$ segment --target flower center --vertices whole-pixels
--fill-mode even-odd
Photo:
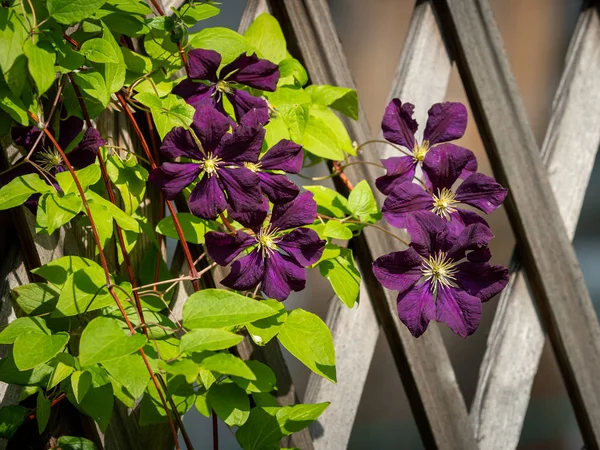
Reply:
[[[255,238],[259,245],[261,249],[263,257],[268,256],[272,253],[277,249],[277,245],[276,234],[279,231],[276,229],[271,230],[269,225],[261,229],[257,234]]]
[[[208,158],[204,159],[202,162],[203,170],[210,176],[215,175],[218,169],[218,164],[221,160],[221,159],[217,157],[213,157],[209,152]]]
[[[450,214],[457,210],[452,205],[459,202],[455,198],[456,196],[451,190],[446,188],[442,188],[441,191],[439,188],[437,195],[432,194],[433,202],[433,207],[431,211],[439,216],[450,220]]]
[[[255,173],[260,171],[260,166],[261,166],[260,162],[257,163],[245,162],[244,161],[243,165],[250,170]]]
[[[456,263],[444,252],[439,252],[434,256],[430,255],[428,259],[423,259],[421,270],[427,282],[431,280],[432,291],[436,292],[440,284],[444,286],[453,286],[453,283],[456,279],[454,275],[456,274]]]
[[[216,83],[216,90],[223,93],[228,94],[229,94],[233,93],[233,89],[231,87],[229,82],[222,80],[221,80]]]
[[[429,142],[430,141],[426,140],[419,144],[416,141],[412,151],[414,160],[418,162],[423,162],[424,159],[426,155],[429,150]]]
[[[58,167],[63,164],[62,158],[56,150],[52,149],[48,149],[39,153],[36,157],[37,162],[44,170],[49,171]]]

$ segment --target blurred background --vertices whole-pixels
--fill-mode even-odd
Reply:
[[[490,0],[525,107],[538,144],[542,144],[552,109],[552,103],[563,68],[565,54],[581,5],[581,0]],[[356,84],[359,98],[365,110],[375,137],[378,132],[396,67],[401,53],[414,4],[414,0],[328,0]],[[423,448],[394,363],[384,336],[380,335],[349,444],[349,449],[418,449]],[[523,450],[543,450],[582,449],[583,442],[551,349],[547,342],[533,387],[532,395],[519,446]],[[600,209],[600,170],[596,164],[587,193],[574,244],[591,296],[597,308],[600,303],[600,277],[594,276],[600,265],[600,231],[595,223]],[[484,305],[483,319],[479,330],[467,340],[455,336],[445,327],[440,327],[467,405],[471,404],[485,347],[497,303],[492,300]],[[286,303],[291,307],[299,306],[325,317],[332,292],[327,282],[317,274],[311,274],[305,291],[292,296]],[[514,245],[514,239],[505,211],[501,208],[488,218],[496,236],[491,246],[495,264],[508,264]],[[209,421],[192,409],[185,417],[186,426],[197,449],[208,449],[212,446]],[[222,0],[220,16],[201,23],[202,27],[221,26],[237,29],[245,4],[245,0]],[[466,135],[457,143],[474,151],[480,159],[480,171],[492,173],[474,121],[470,120]],[[458,72],[454,69],[446,96],[447,100],[468,103]],[[289,365],[300,396],[304,393],[309,371],[290,356]],[[221,449],[239,449],[231,432],[221,423]],[[431,105],[416,105],[417,110]]]

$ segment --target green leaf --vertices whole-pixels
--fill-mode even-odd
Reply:
[[[197,393],[196,399],[194,404],[199,413],[206,417],[210,417],[212,409],[208,403],[207,395],[206,391],[202,393]]]
[[[226,349],[234,346],[243,340],[243,336],[221,329],[205,328],[207,329],[198,329],[190,331],[182,336],[180,346],[180,351],[190,354],[194,352],[200,352],[206,350],[210,350],[212,351]]]
[[[119,58],[111,45],[108,41],[102,38],[94,38],[83,43],[79,52],[92,62],[103,63],[119,63]]]
[[[218,224],[214,221],[205,220],[193,215],[189,213],[177,213],[177,217],[180,223],[182,230],[187,242],[198,244],[204,244],[204,237],[207,232],[218,230]],[[167,216],[159,222],[156,227],[156,231],[161,234],[175,239],[179,239],[179,236],[175,227],[172,216]]]
[[[231,427],[243,425],[248,418],[250,413],[250,405],[248,397],[244,390],[232,383],[226,383],[222,384],[216,384],[212,386],[208,392],[207,396],[209,404],[214,410],[218,417]]]
[[[356,91],[354,89],[328,85],[312,85],[306,88],[306,90],[311,95],[313,103],[316,103],[324,106],[328,106],[355,120],[358,120],[358,99]]]
[[[223,65],[231,62],[241,54],[251,50],[250,45],[244,37],[234,31],[227,28],[217,27],[206,28],[197,33],[191,34],[189,38],[189,45],[194,48],[198,48],[214,50],[221,54],[222,58],[221,64]]]
[[[202,368],[225,375],[232,375],[251,380],[255,380],[256,377],[252,371],[242,359],[229,353],[217,353],[202,359],[199,363]]]
[[[98,71],[89,71],[85,72],[74,72],[72,76],[79,89],[91,119],[96,117],[105,110],[109,103],[111,94],[106,86],[108,86],[103,76]],[[76,94],[70,82],[65,88],[64,97],[65,103],[70,114],[83,119],[84,117]]]
[[[279,423],[274,415],[266,410],[277,410],[277,408],[268,408],[256,407],[251,410],[248,418],[244,425],[238,428],[236,435],[237,440],[244,450],[270,450],[279,448],[279,440],[284,436],[280,429]]]
[[[307,122],[304,131],[302,138],[302,143],[303,147],[306,151],[324,159],[335,160],[341,160],[345,157],[343,151],[340,146],[337,138],[327,122],[317,115],[313,114],[315,109],[311,107]]]
[[[120,51],[122,52],[127,71],[130,71],[136,74],[144,74],[148,73],[152,71],[152,60],[146,56],[142,55],[122,46]]]
[[[98,266],[93,266],[81,269],[69,276],[60,294],[56,308],[51,317],[67,317],[76,315],[114,305],[114,299],[106,287],[106,280],[104,270]]]
[[[211,4],[195,3],[197,4],[187,5],[182,8],[182,12],[181,17],[186,26],[191,27],[197,24],[197,22],[208,19],[215,16],[219,14],[219,8]]]
[[[277,314],[277,311],[265,304],[233,292],[216,289],[205,289],[191,295],[186,302],[183,309],[183,316],[184,326],[191,329],[198,328],[222,328],[240,325]]]
[[[308,75],[305,69],[297,59],[293,58],[288,58],[279,62],[280,77],[278,82],[278,86],[285,86],[292,85],[296,87],[303,87],[308,81]]]
[[[46,226],[48,234],[50,235],[57,229],[67,223],[80,212],[83,206],[81,198],[75,193],[63,195],[59,194],[54,195],[46,194],[44,199],[40,200],[40,205],[43,205],[46,213]]]
[[[0,108],[7,113],[13,120],[22,125],[27,125],[29,120],[26,107],[21,99],[14,94],[4,80],[2,76],[0,76]]]
[[[19,286],[13,289],[12,296],[19,306],[25,313],[34,315],[47,313],[53,310],[56,304],[60,292],[50,285],[46,283],[30,283],[30,284]]]
[[[111,58],[114,57],[116,61],[105,61],[104,68],[104,78],[109,95],[121,89],[125,83],[126,70],[124,58],[119,46],[107,25],[103,21],[102,25],[103,29],[103,39],[111,50],[110,51]]]
[[[149,382],[147,390],[142,399],[140,409],[140,425],[144,426],[157,423],[163,423],[167,421],[166,414],[159,396],[153,383]],[[180,376],[176,376],[167,381],[167,399],[172,399],[178,412],[182,415],[192,407],[196,398],[193,386],[186,382],[184,378]]]
[[[100,179],[101,173],[100,166],[93,164],[74,172],[83,190],[86,191],[90,186],[94,184]],[[79,192],[72,176],[70,172],[66,171],[55,174],[55,177],[64,194],[77,193]]]
[[[292,105],[286,105],[278,108],[278,113],[288,127],[290,138],[296,142],[303,142],[304,136],[306,131],[309,118],[309,107],[305,104],[294,104]]]
[[[263,13],[252,22],[244,34],[247,41],[256,51],[259,57],[267,59],[277,64],[287,57],[286,41],[278,21],[271,15],[267,13]]]
[[[274,373],[267,365],[255,360],[249,360],[245,362],[255,376],[255,380],[250,380],[231,375],[231,378],[235,383],[246,391],[253,392],[272,392],[276,387],[276,383],[277,381]]]
[[[50,335],[51,333],[43,319],[39,317],[21,317],[12,322],[0,332],[0,344],[13,344],[19,335],[29,332],[34,333],[42,333],[40,334]]]
[[[93,442],[87,439],[81,437],[65,436],[61,436],[58,440],[58,445],[61,450],[97,450],[97,448]]]
[[[5,439],[10,439],[20,427],[29,413],[27,409],[18,405],[11,405],[0,408],[0,438]]]
[[[90,205],[94,204],[102,207],[108,211],[108,215],[103,218],[106,219],[112,217],[120,227],[126,230],[140,232],[140,225],[134,218],[127,214],[111,202],[105,199],[92,191],[87,191],[86,196]]]
[[[135,399],[139,398],[143,393],[150,379],[150,375],[142,357],[137,354],[131,354],[119,358],[103,361],[102,364],[109,374],[118,382],[125,387],[128,393]]]
[[[246,327],[253,341],[259,345],[266,345],[272,338],[276,336],[287,317],[287,313],[282,303],[276,300],[263,300],[262,303],[266,304],[276,310],[278,314],[262,319],[260,319],[251,323],[247,323]]]
[[[132,353],[138,350],[146,343],[146,337],[142,334],[137,334],[129,336],[123,331],[117,320],[104,317],[97,317],[88,324],[82,333],[79,348],[79,358],[82,366],[88,366],[92,364],[99,363],[124,356]]]
[[[37,366],[31,370],[21,371],[16,365],[14,359],[14,352],[10,352],[5,358],[0,359],[0,381],[7,383],[21,385],[41,385],[46,384],[53,370],[48,364],[42,364]]]
[[[66,283],[68,276],[82,269],[89,267],[101,267],[95,262],[86,258],[75,256],[64,256],[48,263],[38,268],[32,270],[33,273],[45,279],[60,289]]]
[[[69,339],[69,335],[64,332],[60,332],[54,335],[49,335],[42,333],[29,331],[19,335],[15,340],[13,349],[14,361],[17,368],[22,371],[31,369],[50,360],[64,348]]]
[[[276,416],[278,422],[281,430],[284,435],[287,435],[298,432],[307,427],[317,419],[325,410],[329,406],[330,402],[322,402],[324,403],[312,404],[299,404],[287,406],[278,409]]]
[[[347,226],[340,222],[336,220],[329,220],[326,224],[323,230],[323,236],[332,238],[336,239],[347,240],[351,239],[353,236],[352,232]]]
[[[196,364],[190,359],[180,359],[169,364],[162,360],[159,360],[158,367],[162,370],[167,373],[174,375],[180,375],[184,376],[186,380],[189,384],[193,384],[196,380],[198,375],[198,368]]]
[[[54,82],[56,78],[56,71],[54,66],[56,59],[56,54],[47,50],[47,49],[34,44],[30,39],[26,39],[23,46],[23,50],[27,58],[29,71],[35,83],[39,95],[43,95],[50,87]]]
[[[293,355],[313,371],[322,376],[335,383],[336,382],[335,351],[331,334],[326,324],[316,315],[301,309],[296,309],[290,312],[286,321],[279,332],[278,337],[282,345]]]
[[[53,19],[60,23],[68,25],[82,21],[82,20],[91,16],[104,4],[106,0],[48,0],[47,5],[48,11]]]
[[[307,124],[307,131],[314,132],[313,127],[321,130],[327,133],[327,137],[320,140],[320,145],[329,146],[329,150],[327,153],[331,155],[343,152],[353,155],[356,153],[351,140],[345,127],[341,121],[333,111],[324,106],[317,104],[311,104],[309,112],[309,120]],[[311,142],[315,138],[311,135],[311,141],[310,145],[316,145]],[[311,153],[324,157],[314,151]],[[324,151],[318,150],[322,153]]]
[[[71,383],[73,394],[78,404],[81,404],[85,396],[92,386],[92,374],[88,371],[75,371],[71,377]]]
[[[47,385],[47,391],[53,388],[72,374],[75,370],[77,366],[76,359],[71,355],[67,353],[59,353],[54,359],[55,365],[54,369],[51,375]]]
[[[165,135],[175,127],[188,127],[192,122],[195,111],[193,107],[189,105],[181,98],[175,95],[170,94],[163,98],[158,97],[157,95],[147,92],[141,92],[135,96],[135,99],[151,109],[152,114],[156,127],[161,139],[164,139]]]
[[[4,7],[0,9],[0,72],[6,74],[13,65],[19,56],[23,54],[22,46],[29,37],[29,33],[26,27],[26,22],[24,18],[17,7],[9,8]]]
[[[92,384],[78,406],[97,423],[101,431],[105,432],[111,418],[114,405],[114,394],[111,383],[105,371],[98,366],[89,367],[89,372],[92,376]],[[74,394],[70,393],[66,395],[72,403],[77,404],[73,395]]]
[[[124,209],[127,214],[131,215],[136,211],[143,199],[146,191],[146,181],[148,178],[148,171],[137,163],[132,155],[124,160],[115,155],[109,157],[106,163],[107,171],[110,178],[119,191],[124,205]]]
[[[0,188],[0,210],[3,210],[15,207],[23,203],[34,193],[44,193],[53,191],[53,188],[49,185],[45,183],[37,173],[33,173],[17,177],[5,185]]]
[[[352,308],[359,299],[361,277],[360,273],[356,267],[351,249],[340,249],[340,255],[334,258],[321,261],[318,265],[322,276],[326,277],[330,282],[336,294],[348,308]]]
[[[381,215],[377,204],[370,186],[366,180],[361,180],[350,193],[348,200],[348,208],[354,216],[359,218],[361,221],[369,223],[375,223],[380,219]]]
[[[313,198],[317,204],[317,211],[321,214],[341,218],[351,215],[348,205],[347,199],[336,191],[323,186],[303,186],[304,189],[313,193]]]
[[[140,15],[148,15],[152,14],[152,9],[146,4],[144,0],[107,0],[104,7],[113,10],[121,11],[125,13]]]

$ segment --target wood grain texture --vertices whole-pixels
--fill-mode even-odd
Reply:
[[[480,371],[476,394],[471,409],[471,418],[476,436],[481,448],[496,450],[512,449],[517,447],[530,396],[532,386],[544,344],[544,332],[538,318],[521,265],[515,255],[511,269],[512,275],[510,283],[502,293]],[[581,14],[567,54],[563,76],[554,103],[554,110],[542,149],[542,157],[547,167],[551,186],[558,203],[560,214],[569,238],[573,239],[578,219],[600,141],[600,92],[597,88],[597,75],[600,71],[600,19],[596,7],[587,7]]]
[[[445,38],[453,50],[482,138],[498,180],[511,190],[505,204],[517,239],[517,249],[521,256],[532,291],[540,309],[585,441],[589,449],[600,447],[600,328],[578,262],[563,224],[558,206],[531,129],[502,45],[501,38],[488,3],[484,0],[435,0],[434,4],[439,14]]]
[[[373,255],[378,256],[399,247],[393,239],[369,229],[353,245],[371,300],[371,304],[386,334],[425,445],[432,448],[457,449],[474,449],[476,446],[462,395],[458,387],[450,361],[438,330],[434,325],[421,339],[414,339],[397,318],[394,292],[383,292],[370,270]],[[285,0],[271,3],[271,8],[282,24],[291,53],[303,60],[313,83],[355,87],[327,5],[323,0]],[[418,2],[392,96],[402,95],[403,99],[417,104],[423,117],[430,104],[443,99],[450,74],[450,61],[441,38],[429,2]],[[358,122],[345,121],[351,137],[360,143],[370,138],[370,132],[361,108]],[[359,392],[340,392],[331,400],[335,403],[343,394],[348,414],[355,414],[360,398],[361,386],[356,385]],[[366,179],[372,184],[381,173],[366,166],[357,166],[357,170],[348,170],[347,174],[356,181]],[[351,329],[346,329],[345,337],[342,332],[336,338],[347,341],[354,340],[356,345],[373,348],[374,343],[357,340]],[[336,422],[323,426],[326,434],[329,427],[340,427]],[[321,448],[346,448],[343,443]],[[380,149],[380,156],[386,155],[389,149]],[[377,155],[371,154],[364,159],[375,160]],[[364,300],[359,308],[369,307]],[[338,435],[343,436],[350,431],[345,430]]]

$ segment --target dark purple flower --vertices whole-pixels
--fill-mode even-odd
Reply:
[[[106,144],[96,128],[87,128],[80,142],[67,153],[67,149],[83,129],[83,120],[72,116],[64,120],[61,120],[58,135],[53,129],[49,131],[55,136],[60,147],[65,152],[70,163],[77,171],[94,163],[100,147]],[[62,172],[67,171],[66,165],[58,152],[45,136],[41,137],[40,141],[34,149],[34,146],[41,132],[36,126],[31,127],[21,127],[13,128],[12,135],[15,144],[22,147],[28,154],[33,149],[30,159],[39,167],[51,175]],[[5,185],[15,178],[26,174],[39,172],[32,164],[18,164],[24,161],[23,157],[15,163],[14,168],[0,175],[0,187]],[[25,204],[33,209],[37,207],[37,201],[40,195],[34,194]],[[60,189],[57,183],[53,182],[55,188]]]
[[[223,266],[233,262],[230,273],[220,282],[225,286],[241,291],[253,289],[260,284],[261,290],[266,297],[282,301],[286,299],[292,291],[299,291],[305,288],[306,277],[305,268],[317,262],[323,252],[325,241],[319,239],[316,231],[303,227],[313,223],[317,213],[317,207],[311,193],[307,192],[298,196],[290,203],[274,205],[270,219],[259,226],[253,228],[254,236],[239,230],[235,235],[218,232],[208,232],[205,237],[207,250],[214,261]],[[252,249],[246,256],[236,259],[239,254],[246,249]]]
[[[423,172],[427,190],[409,181],[395,184],[385,201],[382,210],[383,215],[388,222],[395,227],[406,228],[410,216],[423,211],[430,211],[448,220],[451,228],[458,232],[468,225],[474,223],[486,223],[484,219],[475,213],[458,207],[459,203],[475,207],[488,214],[500,206],[509,192],[490,177],[479,173],[471,173],[455,190],[453,186],[473,158],[473,154],[468,150],[449,144],[443,144],[432,149],[428,152],[423,162]]]
[[[172,92],[185,99],[191,105],[195,107],[208,104],[225,113],[223,102],[223,94],[227,97],[233,106],[236,117],[238,121],[251,109],[256,109],[260,114],[262,123],[268,122],[268,106],[264,99],[256,97],[236,86],[242,85],[266,91],[275,91],[279,77],[278,66],[265,59],[259,59],[254,52],[250,57],[244,53],[218,71],[221,61],[221,55],[214,50],[196,49],[188,52],[189,77],[180,83]],[[202,83],[198,80],[206,80],[208,84]]]
[[[200,149],[189,130],[177,126],[166,135],[160,149],[163,154],[173,159],[179,157],[186,158],[190,162],[166,162],[150,173],[150,180],[161,188],[167,199],[173,199],[186,187],[201,177],[189,196],[188,203],[191,212],[196,215],[205,219],[214,219],[229,206],[237,211],[251,211],[262,206],[262,196],[259,187],[260,180],[258,175],[244,166],[245,162],[256,161],[260,153],[265,131],[263,127],[253,127],[242,124],[234,127],[231,134],[227,133],[231,123],[230,119],[209,105],[201,105],[196,111],[191,127],[201,143]]]
[[[412,154],[411,156],[393,157],[381,161],[387,171],[385,175],[376,179],[376,186],[382,193],[387,195],[392,190],[394,185],[406,181],[412,181],[417,165],[423,162],[431,146],[461,138],[465,131],[468,117],[466,108],[462,103],[448,102],[434,104],[428,112],[429,117],[425,128],[423,141],[419,143],[415,137],[418,126],[417,122],[412,118],[414,105],[407,103],[403,103],[398,99],[393,99],[386,108],[382,123],[383,137],[388,141],[408,149]],[[477,170],[477,161],[471,152],[472,159],[469,160],[459,177],[464,178]],[[457,146],[451,146],[455,149],[462,149]]]
[[[469,225],[459,234],[453,234],[439,217],[431,213],[420,213],[410,219],[408,228],[412,241],[407,250],[391,253],[378,258],[373,265],[373,272],[381,284],[388,289],[399,291],[397,302],[397,307],[399,318],[416,338],[423,333],[431,320],[447,323],[451,330],[462,337],[470,336],[479,326],[482,304],[500,292],[508,283],[508,271],[505,267],[489,264],[490,255],[487,245],[493,236],[487,226],[478,223]]]

